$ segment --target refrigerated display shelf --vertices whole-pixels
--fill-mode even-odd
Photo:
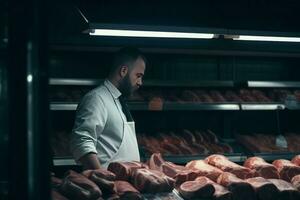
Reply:
[[[49,85],[66,85],[83,86],[91,86],[98,85],[102,83],[104,79],[77,79],[59,78],[50,78],[49,81]]]
[[[180,84],[178,81],[174,80],[165,80],[167,81],[161,80],[145,80],[143,84],[143,86],[147,86],[151,87],[153,86],[174,87],[234,87],[234,82],[232,81],[180,81]],[[49,85],[59,85],[63,86],[63,85],[84,86],[93,86],[101,84],[104,80],[105,79],[87,79],[73,78],[75,79],[69,78],[50,78],[49,81]]]
[[[241,109],[242,110],[283,110],[285,109],[285,105],[280,103],[242,103],[241,105],[240,103]]]
[[[77,107],[78,104],[76,103],[51,103],[50,106],[50,110],[57,111],[75,111]]]
[[[54,102],[50,104],[50,110],[57,111],[75,111],[77,107],[78,103],[68,103]],[[136,102],[134,103],[129,103],[129,105],[128,105],[131,110],[148,110],[148,104],[146,103],[140,102]]]
[[[286,108],[290,110],[300,110],[300,103],[295,106],[286,106],[285,104],[277,103],[241,103],[243,104],[235,103],[182,103],[164,102],[161,109],[155,109],[162,111],[169,111],[173,110],[178,111],[209,110],[233,110],[231,111],[238,110],[283,110]],[[75,111],[77,107],[78,103],[52,102],[50,105],[50,110],[57,111]],[[156,110],[151,108],[150,108],[148,103],[144,102],[129,102],[128,105],[131,110],[139,110],[143,111],[152,110]]]
[[[247,84],[248,87],[254,87],[271,88],[300,88],[300,82],[292,81],[248,81]]]
[[[271,162],[277,159],[286,159],[290,160],[297,155],[300,155],[300,152],[287,152],[281,153],[275,152],[277,153],[252,153],[248,155],[247,155],[243,153],[223,154],[223,155],[227,157],[230,161],[238,163],[242,163],[249,157],[255,156],[260,157],[269,162]],[[178,164],[184,165],[189,162],[193,160],[203,160],[210,155],[183,155],[185,156],[179,155],[175,155],[173,156],[163,156],[163,158],[167,161],[169,161]],[[60,158],[54,158],[53,160],[54,166],[72,166],[79,165],[73,158],[67,157],[64,157]],[[150,156],[141,156],[141,161],[145,163],[148,159],[149,161]]]
[[[54,166],[68,166],[81,165],[77,163],[76,162],[73,158],[63,157],[61,158],[54,158],[53,161]]]
[[[278,152],[274,153],[252,153],[252,156],[256,156],[260,157],[269,162],[271,162],[278,159],[285,159],[290,160],[297,155],[300,155],[300,152],[287,152],[279,153],[281,152]]]
[[[185,164],[190,161],[195,160],[201,160],[205,159],[205,158],[210,155],[188,155],[182,156],[178,155],[174,156],[163,156],[163,158],[167,161],[168,161],[179,164]],[[53,160],[54,166],[68,166],[81,165],[77,163],[76,162],[73,158],[69,158],[67,157],[65,158],[54,158]],[[240,153],[235,153],[237,154],[227,154],[229,155],[223,154],[230,160],[234,162],[240,163],[245,161],[247,158],[247,156]],[[145,162],[145,161],[149,160],[150,156],[144,156],[146,157],[141,156],[141,161]]]
[[[177,155],[171,156],[163,155],[164,160],[178,164],[180,164],[182,165],[187,163],[193,160],[203,160],[210,155]],[[225,156],[230,160],[233,162],[235,162],[239,163],[244,162],[247,158],[247,156],[242,154],[243,153],[235,153],[231,154],[222,154]],[[147,161],[150,157],[151,156],[146,156],[144,161]]]
[[[201,103],[203,104],[195,103],[164,103],[161,109],[154,109],[150,108],[148,103],[142,102],[132,102],[128,103],[128,105],[131,110],[142,110],[140,111],[146,110],[144,111],[151,110],[162,110],[160,111],[176,110],[180,111],[185,110],[233,110],[239,110],[239,104],[233,104],[227,103],[229,104],[213,103]],[[56,102],[52,102],[50,105],[50,110],[57,111],[75,111],[77,107],[78,103],[74,103]]]
[[[165,102],[163,105],[163,110],[240,110],[239,104],[235,103],[181,103]]]
[[[250,88],[300,88],[300,81],[248,81],[244,82],[224,81],[217,81],[219,80],[211,81],[180,81],[180,83],[176,80],[144,80],[144,86],[154,86],[177,87],[230,87],[234,87],[237,85],[244,85]],[[49,78],[49,85],[62,85],[91,86],[98,85],[104,81],[104,79],[93,79],[73,78]]]

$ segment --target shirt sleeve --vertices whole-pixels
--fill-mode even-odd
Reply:
[[[97,148],[96,150],[98,136],[104,129],[107,119],[107,110],[105,106],[101,97],[94,93],[85,95],[77,108],[75,121],[71,136],[70,144],[71,150],[76,161],[77,161],[83,156],[88,153],[97,153]]]

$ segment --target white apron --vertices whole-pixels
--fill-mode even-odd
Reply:
[[[118,150],[107,162],[102,164],[103,167],[106,168],[108,167],[109,163],[119,161],[140,161],[140,157],[138,145],[136,137],[135,128],[135,121],[129,122],[128,123],[125,117],[124,119],[124,115],[122,111],[116,103],[116,105],[122,117],[123,125],[123,135],[121,143]]]

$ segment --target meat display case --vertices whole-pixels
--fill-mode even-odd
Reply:
[[[129,101],[129,106],[133,113],[138,112],[142,112],[144,116],[148,112],[157,113],[180,112],[184,117],[184,112],[191,112],[195,111],[204,112],[228,112],[235,113],[232,115],[239,115],[240,112],[269,112],[267,111],[275,112],[279,110],[285,111],[286,110],[292,110],[297,111],[298,107],[289,108],[286,104],[286,101],[262,103],[260,102],[237,102],[233,103],[227,102],[219,103],[183,102],[173,102],[167,101],[162,103],[161,109],[152,110],[149,106],[149,102],[145,101]],[[166,84],[162,81],[145,81],[144,88],[149,88],[153,87],[158,88],[177,88],[177,89],[189,87],[190,88],[209,88],[234,89],[238,84],[249,89],[254,88],[264,88],[265,90],[277,88],[286,88],[294,90],[297,90],[300,82],[285,82],[247,81],[243,82],[223,81],[209,81],[185,82],[181,85],[173,81],[166,81]],[[244,162],[247,158],[247,157],[255,155],[263,157],[265,160],[270,161],[280,158],[291,158],[300,152],[255,153],[248,150],[240,144],[233,138],[227,138],[226,140],[235,149],[234,153],[225,154],[230,160],[239,163]],[[87,92],[87,87],[91,88],[95,87],[104,80],[98,79],[72,79],[54,78],[49,80],[49,86],[54,88],[51,92],[55,92],[55,88],[68,87],[80,89],[80,87],[84,87]],[[51,111],[61,113],[70,111],[75,115],[74,111],[76,110],[77,102],[70,98],[71,102],[58,101],[52,100],[50,106]],[[167,160],[175,163],[184,164],[192,160],[205,158],[207,154],[202,155],[169,155],[165,157]],[[75,161],[70,157],[58,157],[54,159],[55,166],[76,165]],[[150,156],[141,151],[142,160],[146,161]],[[71,91],[66,90],[65,95]],[[275,120],[273,125],[276,125]],[[54,95],[49,95],[53,97]]]

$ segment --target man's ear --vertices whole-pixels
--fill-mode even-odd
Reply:
[[[120,75],[123,79],[127,74],[128,72],[128,66],[124,65],[122,66],[121,66],[120,71]]]

